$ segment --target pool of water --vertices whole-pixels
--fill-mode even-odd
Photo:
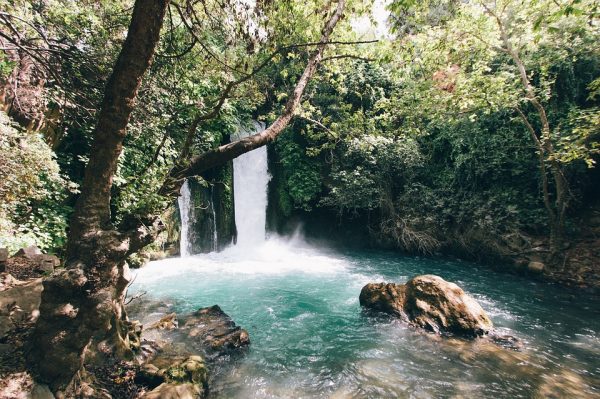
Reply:
[[[233,247],[223,252],[154,262],[139,270],[129,293],[147,292],[145,299],[167,302],[174,311],[183,314],[216,303],[250,334],[251,347],[246,356],[225,367],[215,366],[211,398],[460,398],[486,397],[501,398],[564,396],[594,397],[600,395],[600,300],[597,296],[493,271],[470,263],[402,256],[394,253],[357,251],[337,252],[313,248],[302,243],[274,239],[250,248]],[[456,283],[479,301],[498,329],[521,340],[524,348],[518,352],[501,348],[484,340],[468,341],[441,337],[419,331],[393,319],[365,314],[357,303],[360,290],[367,282],[403,282],[418,274],[435,274]],[[132,315],[141,318],[149,315]]]

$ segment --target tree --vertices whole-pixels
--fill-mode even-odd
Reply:
[[[65,267],[45,281],[40,310],[40,316],[33,333],[28,354],[28,362],[42,381],[49,383],[54,392],[63,389],[82,365],[91,340],[100,342],[103,349],[124,357],[130,350],[127,323],[123,302],[123,293],[128,281],[124,268],[124,261],[127,255],[135,251],[147,242],[149,236],[142,230],[119,232],[110,223],[110,191],[127,126],[143,76],[151,63],[169,0],[136,0],[127,36],[107,85],[94,134],[94,140],[80,195],[70,223]]]
[[[143,77],[150,66],[159,39],[164,17],[169,6],[170,0],[136,0],[127,36],[106,87],[94,134],[94,139],[81,190],[70,224],[65,269],[56,272],[44,282],[40,315],[29,344],[28,361],[40,380],[49,384],[54,392],[63,390],[82,366],[86,356],[109,354],[124,357],[131,355],[131,341],[134,337],[124,309],[124,292],[129,281],[124,261],[127,257],[153,240],[155,232],[161,229],[156,220],[124,220],[118,228],[112,224],[110,207],[111,189],[128,124]],[[315,72],[334,28],[343,15],[345,0],[339,0],[334,11],[330,14],[304,70],[293,90],[282,114],[269,128],[258,134],[194,157],[183,169],[177,169],[177,182],[181,183],[181,177],[192,176],[274,140],[290,121],[308,82]]]
[[[448,122],[466,115],[475,120],[479,115],[506,109],[521,120],[530,137],[536,153],[542,200],[546,211],[552,248],[555,252],[560,249],[564,235],[566,214],[572,197],[566,166],[570,161],[583,160],[592,165],[591,154],[597,151],[591,143],[575,135],[590,137],[590,130],[565,126],[566,116],[557,104],[558,89],[556,82],[561,63],[574,65],[597,52],[597,30],[593,28],[597,15],[593,2],[545,1],[516,2],[511,0],[462,2],[433,0],[418,4],[411,0],[397,0],[392,3],[397,29],[404,34],[406,25],[421,27],[420,32],[411,29],[412,36],[401,35],[402,40],[411,41],[421,62],[421,67],[430,73],[433,92],[425,108]],[[570,104],[577,115],[593,115],[588,111],[580,111],[580,104]],[[454,107],[459,113],[453,116],[448,114],[449,107]]]
[[[531,81],[524,63],[519,53],[519,49],[514,46],[507,27],[507,16],[500,13],[510,13],[509,3],[493,8],[482,2],[482,6],[495,21],[498,29],[502,45],[499,50],[507,53],[517,67],[521,84],[526,99],[535,109],[540,127],[539,131],[535,129],[529,118],[522,110],[520,106],[516,105],[516,110],[526,126],[536,146],[539,160],[539,166],[542,183],[542,192],[544,204],[548,214],[551,234],[551,245],[555,251],[559,249],[563,239],[565,223],[565,216],[568,204],[569,186],[565,173],[557,157],[553,142],[552,131],[545,106],[541,102]],[[552,177],[554,181],[554,204],[550,193],[546,163],[549,163]]]

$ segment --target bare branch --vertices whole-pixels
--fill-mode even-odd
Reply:
[[[339,55],[327,57],[324,58],[320,61],[323,62],[339,59],[349,59],[347,58],[361,60],[367,62],[372,62],[376,60],[372,58],[363,57],[356,55],[346,54],[344,55]]]

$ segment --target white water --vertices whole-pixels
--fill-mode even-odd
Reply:
[[[189,238],[190,231],[189,227],[190,219],[193,215],[192,208],[191,193],[187,179],[186,179],[180,190],[180,195],[178,198],[178,204],[181,221],[180,244],[180,253],[181,257],[186,257],[191,255],[191,246]]]
[[[267,185],[270,178],[268,171],[267,158],[267,149],[263,146],[240,156],[233,161],[234,169],[234,195],[235,217],[237,233],[237,245],[246,248],[264,243],[266,236]],[[265,124],[254,121],[251,129],[240,129],[238,137],[245,137],[256,133],[264,129]]]
[[[212,233],[213,243],[212,248],[213,252],[218,250],[218,234],[217,229],[216,214],[214,204],[214,186],[212,186],[211,189],[211,193],[210,204],[212,215],[212,223],[213,221],[212,229]]]

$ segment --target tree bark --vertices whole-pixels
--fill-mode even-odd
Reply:
[[[124,291],[128,283],[124,261],[129,254],[150,240],[146,230],[136,229],[128,233],[119,232],[110,223],[110,192],[128,123],[142,79],[152,60],[169,0],[136,0],[127,36],[106,87],[94,134],[94,139],[81,190],[71,221],[67,247],[66,268],[56,272],[44,282],[40,312],[28,349],[28,364],[39,380],[48,384],[54,392],[62,391],[82,366],[87,352],[126,356],[130,354],[128,325],[123,303]]]
[[[323,53],[329,42],[330,36],[338,22],[343,16],[345,5],[345,0],[339,0],[335,10],[323,29],[320,40],[315,50],[309,59],[305,68],[284,108],[283,112],[268,128],[256,134],[221,146],[193,157],[189,161],[185,166],[173,169],[169,177],[159,192],[164,195],[177,195],[184,179],[188,177],[199,175],[206,171],[233,159],[243,154],[272,142],[288,125],[301,101],[302,96],[307,85],[314,74],[323,57]]]

